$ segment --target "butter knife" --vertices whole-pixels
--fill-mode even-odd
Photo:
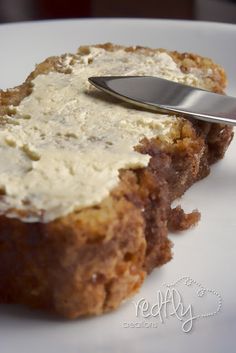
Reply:
[[[236,125],[236,98],[210,92],[183,84],[157,77],[147,76],[106,76],[104,77],[91,77],[88,79],[91,84],[100,89],[120,99],[133,104],[162,113],[173,114],[199,119],[204,121]]]

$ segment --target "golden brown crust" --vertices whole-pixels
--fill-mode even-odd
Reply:
[[[99,314],[117,307],[125,299],[137,291],[147,274],[154,268],[170,260],[171,256],[171,244],[167,237],[168,226],[177,229],[186,229],[197,221],[197,213],[187,217],[179,208],[171,212],[171,202],[195,182],[208,174],[210,164],[223,156],[232,138],[232,128],[221,125],[181,120],[178,130],[173,137],[172,145],[157,139],[145,140],[136,148],[142,153],[148,153],[151,157],[148,167],[136,170],[120,170],[120,184],[97,206],[84,209],[46,224],[36,223],[29,224],[16,219],[7,218],[3,214],[0,218],[0,302],[21,303],[54,312],[68,318],[75,318],[81,315]],[[217,92],[223,92],[226,80],[224,71],[210,60],[196,55],[186,53],[168,52],[184,72],[194,67],[200,68],[206,72],[205,84],[207,89]],[[49,58],[36,67],[35,71],[29,76],[24,84],[12,90],[0,91],[0,116],[9,112],[9,105],[18,105],[21,100],[31,92],[31,80],[40,74],[55,70],[66,73],[62,64],[63,56]],[[147,55],[152,55],[156,50],[140,47],[129,47],[127,51],[142,51]],[[105,43],[102,47],[107,50],[116,50],[120,47]],[[87,52],[89,47],[83,47],[78,50],[80,55]]]

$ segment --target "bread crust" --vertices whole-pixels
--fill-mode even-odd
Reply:
[[[100,314],[118,307],[122,301],[134,294],[139,288],[146,276],[152,269],[165,263],[171,259],[171,243],[168,237],[168,224],[173,229],[185,229],[194,224],[200,217],[196,214],[188,217],[179,209],[171,212],[171,202],[182,194],[196,181],[208,175],[212,163],[222,158],[233,136],[232,128],[224,125],[182,120],[172,144],[156,139],[144,139],[136,149],[141,153],[149,154],[151,158],[148,167],[135,170],[120,170],[120,184],[98,205],[77,211],[48,223],[27,223],[0,215],[0,303],[19,303],[49,311],[68,318],[76,318],[82,315]],[[10,90],[0,92],[0,115],[9,114],[9,105],[17,106],[32,90],[31,82],[37,75],[55,71],[67,73],[62,65],[63,57],[50,57],[37,66],[22,85]],[[210,60],[193,54],[167,51],[185,73],[195,66],[209,73],[204,82],[206,88],[214,92],[223,93],[226,83],[224,70]],[[130,47],[124,49],[131,52],[140,51],[152,56],[155,50],[141,47]],[[122,47],[108,44],[98,46],[110,51],[116,50]],[[88,51],[88,47],[81,47],[76,55],[82,55]]]

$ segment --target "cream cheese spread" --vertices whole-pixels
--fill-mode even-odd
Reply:
[[[103,75],[153,75],[197,86],[197,75],[183,73],[168,54],[161,52],[148,56],[141,52],[127,52],[122,49],[112,52],[99,48],[91,47],[88,54],[75,57],[68,55],[64,61],[64,65],[71,69],[71,73],[52,72],[39,75],[32,81],[33,87],[32,93],[21,101],[14,114],[1,117],[2,123],[0,129],[0,213],[5,214],[9,217],[17,217],[27,222],[48,222],[82,208],[97,204],[102,201],[119,182],[119,169],[124,168],[136,168],[148,166],[150,156],[136,152],[134,148],[145,137],[150,138],[163,135],[165,139],[171,139],[170,132],[178,118],[137,109],[110,97],[91,86],[88,82],[88,77]]]

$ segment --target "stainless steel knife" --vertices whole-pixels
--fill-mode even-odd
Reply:
[[[106,76],[104,77],[90,77],[89,82],[98,88],[120,99],[133,104],[162,113],[175,114],[207,121],[227,124],[236,125],[236,98],[210,92],[161,78],[149,76]]]

